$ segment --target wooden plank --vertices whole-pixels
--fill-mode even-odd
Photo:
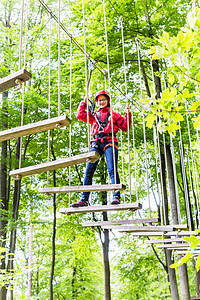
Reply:
[[[200,250],[195,251],[193,250],[194,251],[182,250],[178,250],[176,253],[179,255],[184,255],[188,253],[192,253],[193,255],[193,257],[197,255],[197,256],[200,255]]]
[[[179,244],[167,244],[155,246],[160,249],[161,248],[166,248],[170,249],[177,248],[175,249],[180,248],[184,248],[188,249],[190,246],[190,244],[188,243],[183,243]]]
[[[152,237],[150,236],[155,237],[163,236],[163,232],[147,232],[143,231],[145,232],[130,232],[131,236],[136,237]]]
[[[70,186],[58,187],[54,187],[42,188],[38,189],[38,192],[48,194],[63,193],[80,192],[84,192],[103,191],[108,191],[125,190],[126,188],[126,186],[122,184],[110,184],[108,185],[94,185],[76,186]]]
[[[24,136],[31,134],[33,134],[56,128],[59,128],[71,124],[71,120],[65,115],[57,117],[55,117],[50,119],[46,119],[38,122],[28,124],[10,129],[6,130],[0,132],[0,142],[14,138],[16,138]]]
[[[7,90],[18,85],[16,82],[17,79],[22,80],[20,81],[24,82],[31,79],[32,76],[33,75],[24,68],[20,70],[5,77],[0,79],[0,92],[6,91]]]
[[[174,229],[173,226],[169,227],[165,226],[125,226],[121,225],[123,226],[102,226],[102,228],[107,229],[117,230],[121,232],[144,232],[142,231],[151,232],[164,232],[170,230],[170,231]]]
[[[172,232],[168,231],[170,232],[164,233],[164,236],[182,236],[195,235],[195,236],[199,234],[195,231],[174,231]]]
[[[83,207],[69,208],[63,208],[58,212],[69,215],[75,213],[87,213],[96,212],[113,211],[128,210],[132,210],[134,211],[142,208],[142,205],[140,203],[136,202],[135,203],[131,203],[114,205],[100,205]]]
[[[181,238],[172,238],[170,239],[164,239],[154,240],[150,240],[144,241],[146,245],[147,244],[153,244],[166,243],[181,242],[184,240]],[[199,239],[200,239],[200,237],[196,237]]]
[[[9,175],[13,177],[15,180],[19,180],[22,177],[40,173],[54,170],[71,166],[87,162],[88,161],[94,162],[100,158],[100,156],[97,152],[93,151],[91,152],[85,153],[78,155],[65,158],[41,164],[23,168],[10,171]]]
[[[151,223],[155,223],[159,222],[159,219],[157,218],[148,218],[144,219],[137,219],[121,220],[105,221],[92,222],[88,222],[82,223],[82,226],[87,227],[87,226],[91,227],[107,225],[115,225],[126,224],[130,224]]]

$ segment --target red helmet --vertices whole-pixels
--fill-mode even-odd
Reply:
[[[108,100],[109,101],[110,101],[110,97],[106,91],[104,90],[100,90],[102,91],[98,91],[95,95],[95,101],[97,102],[99,96],[101,95],[105,95]]]

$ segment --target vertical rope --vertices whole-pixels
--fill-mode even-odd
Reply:
[[[134,121],[133,116],[133,110],[131,106],[132,122],[132,127],[133,143],[134,158],[134,162],[135,176],[135,183],[136,197],[137,202],[138,200],[138,194],[137,179],[137,159],[136,154],[135,139]],[[139,212],[138,209],[137,212]]]
[[[174,153],[174,147],[172,134],[170,134],[170,145],[172,157],[172,162],[174,178],[175,191],[176,197],[176,204],[178,219],[179,224],[181,224],[181,218],[180,207],[179,196],[177,182],[176,165]],[[165,77],[165,73],[163,73],[163,77],[165,90],[167,89],[166,79]],[[170,125],[169,115],[168,117],[168,121],[169,125]]]
[[[112,136],[113,152],[114,169],[114,173],[115,183],[116,185],[116,162],[115,155],[114,138],[113,121],[113,116],[112,99],[111,95],[110,80],[110,74],[109,63],[108,46],[107,32],[106,19],[106,18],[105,1],[103,0],[104,19],[105,32],[106,42],[107,61],[108,74],[109,88],[110,102],[111,116],[111,120]]]
[[[71,115],[72,99],[72,38],[71,36],[70,43],[70,118],[71,120]],[[72,128],[70,123],[69,134],[69,157],[71,157],[71,130]],[[71,167],[69,167],[69,186],[71,186]],[[69,195],[69,205],[70,207],[71,196],[70,192]]]
[[[23,23],[24,7],[24,0],[22,0],[21,5],[22,5],[21,12],[21,18],[20,35],[20,39],[19,56],[19,69],[21,69],[22,52],[22,41],[23,27]],[[24,101],[25,87],[23,82],[22,100],[21,117],[21,126],[23,125],[24,111]],[[21,136],[19,141],[20,141],[19,158],[19,169],[21,168],[22,156],[22,137]]]
[[[173,171],[174,175],[175,190],[176,196],[176,201],[177,207],[178,219],[180,225],[181,223],[181,219],[180,206],[178,190],[177,181],[176,165],[175,161],[174,150],[173,138],[171,134],[170,135],[170,144],[172,156]]]
[[[51,90],[51,14],[49,14],[49,76],[48,80],[49,78],[48,87],[48,117],[50,120],[50,106],[51,94],[50,96]],[[50,157],[50,130],[48,130],[48,156],[47,160],[49,163]],[[47,173],[47,188],[49,185],[49,170]]]
[[[197,194],[195,195],[199,198],[198,190],[197,188],[197,184],[198,180],[196,180],[195,171],[194,163],[194,159],[192,147],[192,143],[191,139],[190,128],[188,114],[187,112],[186,117],[187,123],[188,135],[189,141],[190,153],[190,157],[192,164],[192,171],[194,178],[192,183],[192,176],[191,179],[191,186],[192,192],[194,192]],[[187,106],[187,101],[185,104],[186,111],[188,111]],[[197,201],[198,215],[199,217],[199,212],[198,203]],[[193,189],[193,181],[194,183],[195,191]],[[193,196],[193,200],[195,201],[194,196]],[[193,193],[191,194],[193,195]]]
[[[164,224],[163,219],[161,203],[160,189],[159,178],[158,166],[158,162],[157,158],[159,158],[159,154],[157,152],[157,136],[155,127],[153,126],[154,145],[155,152],[156,164],[156,173],[157,185],[158,191],[159,205],[161,221],[161,224]],[[150,63],[152,75],[153,87],[154,95],[154,99],[156,95],[156,92],[154,76],[153,70],[152,57],[150,57]],[[163,206],[164,204],[164,193],[162,198],[163,202]],[[161,190],[162,192],[162,187]],[[159,136],[159,133],[158,134]],[[165,222],[166,224],[166,221]]]
[[[27,8],[26,9],[26,16],[25,31],[25,39],[24,54],[24,69],[26,66],[26,55],[27,45],[27,41],[28,25],[28,21],[29,5],[29,0],[27,0],[26,3]]]
[[[125,84],[126,100],[127,98],[128,100],[127,86],[126,69],[125,52],[124,42],[123,25],[123,20],[121,16],[120,20],[121,24],[122,41],[123,54],[123,58],[124,74]],[[131,175],[130,158],[130,142],[129,121],[129,110],[127,110],[127,119],[128,125],[127,123],[128,135],[128,153],[129,169],[129,187],[130,199],[130,203],[131,201]],[[127,99],[127,103],[128,103],[128,101]]]
[[[22,0],[21,3],[21,18],[20,33],[20,37],[19,52],[19,71],[21,68],[22,52],[22,45],[23,29],[23,24],[24,8],[24,0]]]
[[[156,167],[156,174],[157,184],[158,192],[159,204],[160,214],[161,220],[161,224],[165,224],[163,222],[163,217],[161,207],[161,203],[160,188],[159,181],[158,166],[158,158],[157,143],[157,138],[155,126],[153,126],[153,131],[154,147],[155,151]]]
[[[144,138],[145,156],[146,174],[146,178],[148,194],[149,212],[149,216],[151,219],[151,210],[150,195],[149,186],[148,163],[147,153],[146,136],[145,122],[144,113],[144,108],[142,104],[142,108],[143,124],[143,132]],[[140,86],[141,100],[143,96],[142,93],[142,84],[141,69],[140,52],[140,48],[138,39],[136,39],[137,48],[138,52],[138,56],[139,72],[140,82]]]
[[[61,49],[60,44],[60,8],[61,10],[60,0],[58,0],[58,116],[60,116],[60,60],[61,56],[60,47]]]
[[[86,89],[87,105],[86,103],[87,109],[87,124],[88,140],[88,151],[90,151],[90,136],[89,119],[89,108],[88,97],[88,93],[87,76],[87,59],[86,44],[86,40],[85,23],[85,19],[84,4],[84,0],[82,0],[83,19],[83,23],[84,39],[84,49],[85,65],[85,81]]]

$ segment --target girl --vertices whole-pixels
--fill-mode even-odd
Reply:
[[[119,175],[117,170],[118,152],[118,141],[116,137],[116,133],[121,129],[122,131],[126,131],[130,128],[131,124],[131,114],[129,111],[130,108],[127,102],[125,110],[126,110],[125,117],[122,117],[118,112],[112,112],[113,122],[114,143],[115,151],[116,175],[116,181],[115,183],[114,164],[113,154],[112,135],[111,115],[110,110],[110,98],[107,92],[103,90],[100,91],[95,94],[95,101],[97,102],[98,110],[93,114],[89,113],[89,123],[93,125],[91,131],[93,138],[91,142],[91,147],[90,151],[96,151],[101,155],[105,154],[107,164],[108,172],[110,176],[111,180],[111,184],[119,184],[120,182]],[[94,163],[88,162],[86,168],[85,176],[83,185],[92,185],[92,179],[95,171],[98,164],[99,160]],[[80,103],[77,114],[77,118],[82,121],[87,122],[87,114],[86,107],[87,97],[85,97],[84,101]],[[90,192],[83,192],[81,200],[79,202],[72,204],[72,207],[88,206],[88,201]],[[113,199],[111,204],[120,204],[120,192],[113,192]],[[128,118],[129,120],[129,128],[128,125]]]

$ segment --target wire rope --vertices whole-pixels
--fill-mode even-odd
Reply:
[[[146,137],[145,121],[144,112],[144,108],[142,104],[142,110],[143,128],[144,144],[145,152],[145,156],[146,174],[146,178],[147,190],[148,196],[149,212],[149,216],[151,219],[151,209],[150,196],[149,183],[148,166],[147,150]],[[136,40],[138,55],[138,61],[139,69],[140,87],[140,94],[141,100],[143,96],[142,89],[142,83],[141,70],[141,66],[140,49],[139,41],[137,38]]]
[[[114,175],[115,185],[116,183],[116,167],[115,150],[114,138],[113,121],[113,114],[112,99],[111,95],[110,78],[109,60],[108,49],[108,44],[107,31],[106,18],[106,14],[105,1],[103,0],[104,19],[105,35],[106,40],[106,44],[107,62],[108,75],[109,89],[110,101],[111,119],[112,137],[113,156],[114,168]]]
[[[125,83],[125,87],[126,99],[128,99],[127,85],[126,68],[125,50],[124,42],[123,25],[123,20],[120,16],[121,28],[122,40],[123,58],[124,75]],[[130,143],[129,120],[129,110],[127,110],[127,120],[128,138],[128,153],[129,171],[129,187],[130,201],[131,203],[131,174],[130,157]],[[128,100],[127,103],[128,105]]]

